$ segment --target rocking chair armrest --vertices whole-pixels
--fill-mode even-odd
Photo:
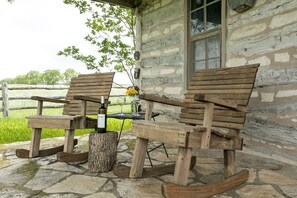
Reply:
[[[79,100],[92,102],[101,103],[101,99],[97,99],[99,98],[83,95],[75,95],[72,97],[76,100]],[[110,103],[106,98],[104,102],[109,104]]]
[[[182,101],[174,100],[170,99],[165,96],[162,96],[150,94],[142,94],[144,95],[140,95],[139,98],[147,101],[155,102],[168,105],[176,106],[181,107],[185,106],[185,103],[181,102]]]
[[[70,102],[67,100],[63,100],[59,99],[49,98],[37,96],[32,96],[31,99],[34,100],[49,102],[58,103],[65,103],[65,104]]]
[[[227,100],[213,96],[214,95],[197,94],[194,96],[194,100],[202,102],[210,102],[216,104],[214,105],[230,108],[238,111],[247,112],[248,112],[248,109],[246,107],[238,106],[238,104],[233,100]]]

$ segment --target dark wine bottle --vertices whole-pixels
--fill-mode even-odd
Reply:
[[[106,113],[107,115],[107,109],[104,104],[104,96],[102,96],[101,99],[101,104],[98,111],[97,128],[97,132],[100,133],[105,133],[106,131],[107,117]]]

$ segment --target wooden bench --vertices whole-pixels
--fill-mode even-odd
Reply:
[[[28,125],[32,130],[30,149],[16,149],[16,155],[21,158],[36,157],[46,156],[62,151],[66,153],[72,153],[74,145],[78,142],[74,139],[75,129],[95,128],[97,123],[96,119],[88,117],[88,115],[97,115],[101,97],[103,95],[106,101],[106,106],[109,97],[113,82],[114,72],[107,73],[81,74],[77,77],[72,78],[65,100],[54,99],[36,96],[31,98],[38,101],[37,111],[37,115],[34,115],[27,117],[28,121]],[[52,129],[56,128],[65,130],[65,142],[63,146],[48,149],[40,150],[40,145],[42,128],[48,128]],[[42,115],[43,107],[44,102],[64,103],[63,115]],[[87,157],[87,153],[83,155]]]
[[[146,121],[134,121],[132,131],[137,138],[130,170],[129,178],[137,178],[142,177],[145,157],[145,153],[149,140],[154,140],[178,146],[178,152],[174,171],[173,184],[163,184],[162,189],[163,195],[167,197],[199,197],[199,191],[207,191],[203,193],[208,197],[235,187],[248,180],[248,171],[239,172],[235,177],[236,172],[235,163],[235,150],[241,150],[243,141],[239,134],[241,129],[243,129],[247,111],[247,107],[253,88],[259,64],[236,67],[204,70],[199,70],[193,77],[183,102],[176,101],[152,95],[144,95],[139,98],[147,100],[147,115],[151,114],[154,102],[177,106],[181,106],[181,111],[179,123],[162,123]],[[220,149],[224,151],[224,173],[226,177],[234,176],[223,183],[217,184],[214,189],[208,186],[200,187],[195,189],[186,187],[191,161],[193,149]]]

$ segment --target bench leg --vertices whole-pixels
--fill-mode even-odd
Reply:
[[[225,177],[228,177],[234,175],[236,173],[235,160],[235,150],[224,150],[224,173]]]
[[[144,164],[146,153],[146,152],[148,145],[148,139],[138,138],[137,138],[135,147],[133,155],[131,168],[130,172],[129,177],[132,178],[142,177]]]
[[[39,155],[40,143],[41,137],[41,133],[42,129],[40,128],[33,128],[32,131],[32,133],[30,145],[29,158],[36,157],[40,156]]]
[[[63,152],[70,153],[74,152],[73,151],[74,145],[74,138],[75,130],[73,129],[65,129],[65,139],[64,148]]]
[[[179,147],[178,149],[178,153],[176,162],[174,174],[173,183],[181,185],[187,185],[187,181],[189,174],[189,170],[191,161],[192,153],[192,148]]]

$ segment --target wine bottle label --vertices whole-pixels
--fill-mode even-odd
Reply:
[[[106,127],[105,124],[105,116],[107,115],[103,114],[98,114],[98,118],[97,127],[100,128],[105,128]]]

